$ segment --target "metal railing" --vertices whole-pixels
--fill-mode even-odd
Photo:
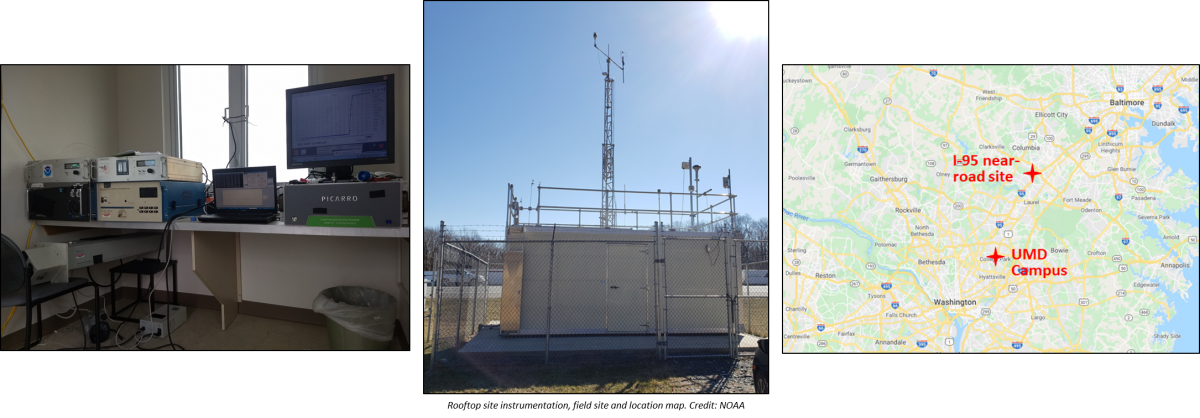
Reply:
[[[604,193],[604,190],[594,189],[551,187],[538,185],[536,206],[522,207],[516,199],[512,184],[509,185],[507,225],[564,226],[640,230],[653,230],[656,225],[665,225],[667,230],[711,231],[726,224],[726,231],[736,230],[736,195],[705,192],[701,193],[662,191],[639,191],[617,190],[611,191],[626,199],[630,196],[641,197],[655,197],[655,202],[636,198],[632,209],[626,206],[610,208],[606,211],[621,216],[613,223],[607,224],[601,220],[607,209],[599,207],[550,204],[542,202],[542,191],[564,192]],[[688,207],[675,207],[677,198],[688,198]],[[521,222],[521,210],[527,211],[534,218]],[[717,203],[700,203],[701,199],[717,198]],[[645,204],[657,205],[655,208],[637,208]],[[542,219],[543,211],[548,216]],[[574,219],[568,214],[574,214]],[[666,200],[664,209],[664,196]]]

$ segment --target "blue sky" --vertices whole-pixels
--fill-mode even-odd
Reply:
[[[614,66],[613,141],[615,145],[615,181],[617,189],[679,191],[687,189],[681,163],[690,157],[701,166],[699,190],[722,194],[721,179],[731,169],[738,212],[760,218],[768,215],[768,114],[767,9],[765,3],[737,4],[714,15],[712,2],[660,3],[471,3],[425,2],[424,225],[504,225],[507,184],[512,183],[523,205],[529,205],[531,179],[545,186],[599,189],[601,181],[601,144],[603,140],[604,58],[593,47],[593,31],[602,50],[610,44],[612,57],[626,51],[624,82]],[[543,204],[599,207],[600,193],[543,195]],[[627,207],[653,208],[659,202],[646,198],[636,202],[631,196]]]

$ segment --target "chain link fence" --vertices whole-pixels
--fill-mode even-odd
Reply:
[[[425,351],[435,357],[440,353],[444,356],[462,348],[481,327],[499,321],[499,286],[492,286],[489,276],[489,261],[453,243],[442,243],[439,257],[440,270],[425,293]]]
[[[430,368],[457,355],[550,358],[550,353],[586,354],[616,352],[654,353],[656,357],[735,356],[766,333],[766,284],[744,280],[748,273],[759,268],[740,265],[746,247],[761,243],[733,240],[715,233],[708,236],[685,237],[656,234],[618,234],[612,239],[563,239],[562,230],[546,235],[552,239],[492,240],[440,240],[440,249],[425,298],[425,348]],[[756,265],[765,269],[765,258]]]
[[[767,338],[769,326],[768,314],[769,310],[769,266],[768,251],[769,241],[763,240],[735,240],[735,245],[739,248],[740,266],[738,273],[739,283],[739,291],[737,297],[740,331],[759,338]],[[742,354],[753,354],[752,350]]]
[[[728,239],[722,238],[665,237],[662,243],[664,258],[663,290],[665,294],[663,309],[664,337],[665,343],[663,349],[665,358],[720,356],[735,356],[737,347],[735,321],[733,316],[735,299],[729,268],[736,260],[729,260]],[[723,342],[713,336],[726,338]]]

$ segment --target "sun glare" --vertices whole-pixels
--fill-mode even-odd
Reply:
[[[750,2],[734,1],[732,2],[713,2],[710,10],[719,28],[726,36],[752,38],[767,35],[767,2]]]

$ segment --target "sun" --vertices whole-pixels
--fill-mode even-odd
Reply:
[[[767,33],[767,1],[753,2],[731,1],[733,2],[712,2],[710,11],[722,33],[729,37],[737,38],[742,37],[746,38],[765,37]]]

